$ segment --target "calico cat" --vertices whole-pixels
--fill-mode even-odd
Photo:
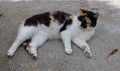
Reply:
[[[65,52],[68,54],[70,54],[72,53],[71,42],[72,42],[82,49],[87,57],[91,58],[92,56],[91,50],[86,41],[87,41],[94,35],[95,31],[95,27],[97,23],[97,19],[99,15],[99,13],[95,13],[91,11],[86,11],[88,10],[81,9],[81,10],[78,15],[73,15],[63,12],[59,11],[51,12],[47,12],[42,14],[38,14],[31,17],[25,20],[21,23],[19,28],[18,35],[10,49],[7,51],[7,55],[10,57],[12,57],[19,46],[23,43],[23,46],[25,46],[27,51],[36,59],[37,57],[37,48],[47,41],[48,40],[58,38],[60,38],[63,42],[65,48]]]

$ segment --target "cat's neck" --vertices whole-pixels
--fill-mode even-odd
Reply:
[[[73,20],[74,24],[75,24],[79,25],[80,29],[84,31],[90,31],[95,30],[95,27],[86,26],[88,27],[86,28],[84,28],[80,26],[82,22],[85,18],[82,16],[74,15],[74,22]],[[80,20],[77,18],[82,18]]]

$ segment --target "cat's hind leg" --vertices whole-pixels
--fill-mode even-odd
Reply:
[[[48,40],[48,38],[47,33],[38,33],[33,36],[31,41],[29,45],[26,49],[31,55],[32,55],[33,59],[37,59],[37,48],[43,44],[46,43],[44,42]]]
[[[26,49],[29,45],[31,41],[31,38],[26,40],[19,46],[22,47],[26,50]]]
[[[90,48],[87,43],[87,42],[79,38],[73,38],[72,41],[74,43],[84,51],[85,55],[89,58],[93,57],[92,56],[92,54]]]
[[[71,33],[69,31],[65,30],[65,31],[60,32],[61,38],[63,42],[65,48],[65,52],[68,54],[71,54],[72,53],[71,42]]]
[[[17,49],[20,45],[21,43],[27,39],[28,39],[33,35],[35,28],[35,27],[26,26],[22,26],[22,28],[21,26],[18,32],[18,35],[13,44],[7,52],[7,56],[12,57]]]

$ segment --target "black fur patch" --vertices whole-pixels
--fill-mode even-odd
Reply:
[[[28,47],[31,41],[31,39],[28,39],[24,41],[19,47],[22,47],[28,52],[26,48]]]
[[[90,11],[85,11],[87,12],[87,16],[91,21],[91,25],[89,26],[94,27],[95,27],[97,22],[96,23],[97,19],[95,16],[96,14]]]
[[[84,16],[78,16],[78,20],[81,21],[86,17]]]
[[[91,25],[89,26],[94,27],[95,27],[97,23],[97,19],[93,16],[95,15],[91,16],[87,16],[91,21]]]
[[[46,13],[35,15],[31,17],[26,20],[24,25],[27,26],[37,26],[39,24],[43,24],[47,26],[48,27],[49,27],[51,18],[50,19],[50,14],[51,13],[47,12]]]
[[[66,20],[63,26],[60,30],[61,33],[63,31],[67,29],[65,28],[72,23],[72,19],[67,19],[69,20]]]
[[[87,16],[91,21],[91,25],[89,26],[94,27],[95,27],[97,23],[97,18],[95,17],[96,13],[92,12],[93,11],[82,10],[84,14],[85,12],[87,14],[86,18]]]
[[[86,28],[87,28],[86,20],[84,19],[85,20],[81,21],[81,27]]]
[[[97,23],[97,18],[94,16],[97,14],[91,11],[83,10],[82,8],[82,12],[87,14],[84,16],[78,16],[78,20],[81,21],[81,27],[86,28],[87,28],[87,23],[88,25],[87,20],[83,19],[86,17],[89,18],[91,22],[90,26],[93,27],[95,27]]]
[[[78,16],[78,20],[81,21],[81,27],[86,28],[87,28],[86,21],[84,18],[86,17],[84,16]]]
[[[58,20],[60,24],[61,23],[65,23],[64,22],[70,15],[70,14],[63,12],[59,11],[55,11],[53,14],[54,19]]]
[[[26,51],[26,49],[29,45],[31,41],[31,39],[28,39],[24,41],[20,46],[22,46]],[[24,45],[25,42],[26,45]]]

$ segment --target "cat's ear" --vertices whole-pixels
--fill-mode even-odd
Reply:
[[[99,13],[97,13],[93,16],[97,19],[98,19],[99,15]]]
[[[79,10],[83,13],[86,13],[86,10],[82,9]]]
[[[84,16],[87,15],[85,10],[84,9],[80,9],[80,16]]]

